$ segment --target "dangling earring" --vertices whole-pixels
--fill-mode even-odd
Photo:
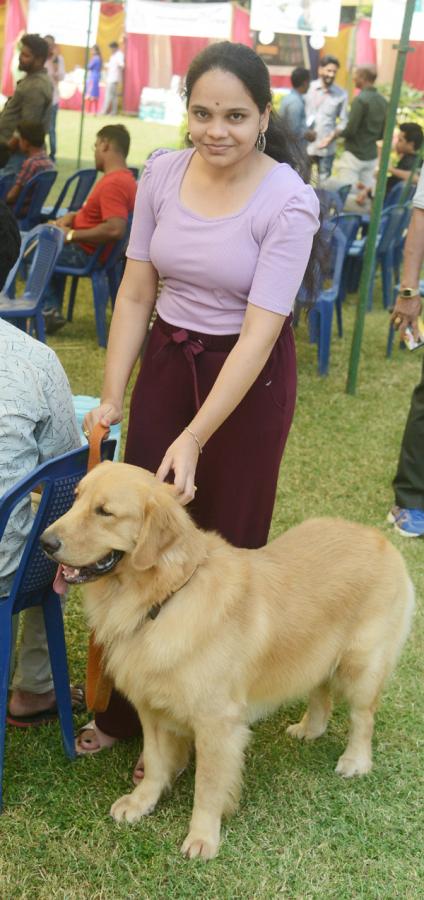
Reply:
[[[190,144],[192,144],[192,139],[191,134],[192,133],[188,132],[186,134],[186,141]]]
[[[259,152],[264,152],[266,147],[266,140],[265,133],[260,131],[256,142],[256,147]]]

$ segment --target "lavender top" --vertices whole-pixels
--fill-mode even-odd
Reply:
[[[152,262],[164,284],[157,303],[158,314],[168,323],[196,331],[213,334],[236,334],[240,332],[247,302],[279,314],[289,315],[301,283],[311,250],[313,236],[319,226],[318,214],[319,206],[315,192],[286,164],[278,164],[264,178],[249,200],[238,212],[220,218],[205,218],[185,207],[180,200],[180,186],[195,149],[179,151],[157,150],[147,163],[137,194],[133,223],[127,254],[130,259]]]

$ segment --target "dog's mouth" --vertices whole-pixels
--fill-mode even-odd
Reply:
[[[124,555],[124,552],[119,550],[111,550],[109,553],[96,562],[87,566],[77,567],[69,566],[65,564],[61,564],[64,581],[68,584],[81,584],[98,579],[104,575],[109,574],[117,565]]]

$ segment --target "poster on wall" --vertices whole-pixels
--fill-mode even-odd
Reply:
[[[79,47],[85,47],[87,43],[87,35],[89,23],[90,7],[90,0],[30,0],[29,4],[27,29],[28,33],[50,34],[54,35],[56,42],[63,45]],[[92,2],[92,8],[91,27],[89,41],[90,45],[94,44],[97,36],[100,11],[100,2]]]
[[[371,30],[370,37],[376,39],[384,39],[395,40],[399,39],[401,35],[402,25],[405,12],[406,0],[374,0],[372,13]],[[424,0],[416,0],[410,36],[410,40],[415,41],[424,41]]]
[[[250,24],[252,30],[272,32],[279,34],[305,34],[322,33],[328,36],[337,36],[339,30],[341,7],[341,0],[251,0],[251,9]]]
[[[188,3],[156,2],[156,0],[127,0],[126,11],[126,31],[130,34],[170,35],[181,37],[201,37],[221,39],[229,39],[231,35],[232,13],[232,3]]]

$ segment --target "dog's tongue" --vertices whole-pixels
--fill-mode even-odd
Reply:
[[[66,594],[68,587],[67,583],[65,581],[63,573],[64,573],[64,568],[62,564],[59,564],[53,584],[53,588],[56,593],[60,595]]]

